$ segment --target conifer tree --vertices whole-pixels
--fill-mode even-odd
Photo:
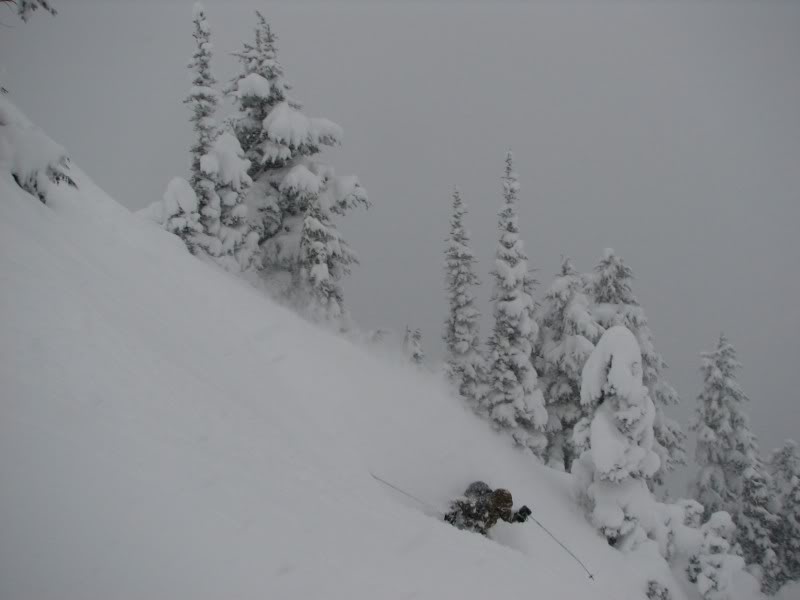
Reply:
[[[411,346],[412,350],[411,357],[412,362],[418,366],[422,366],[424,362],[424,353],[422,347],[422,337],[421,330],[417,327],[414,331],[411,337]]]
[[[187,181],[179,177],[175,177],[169,183],[163,197],[162,208],[162,218],[159,222],[165,229],[181,238],[187,246],[190,252],[195,253],[196,236],[202,232],[197,199],[193,189]]]
[[[767,477],[757,460],[753,465],[746,469],[743,476],[744,482],[741,500],[741,510],[737,517],[737,537],[746,563],[757,567],[762,589],[768,595],[774,594],[780,586],[782,571],[782,567],[779,561],[775,540],[780,520],[770,509],[770,491]]]
[[[405,332],[402,349],[405,357],[413,364],[418,366],[422,366],[424,359],[424,353],[422,349],[422,337],[421,330],[418,328],[412,331],[407,325]]]
[[[194,75],[191,91],[185,101],[192,107],[191,120],[196,137],[192,150],[191,173],[190,182],[197,198],[203,232],[183,231],[181,236],[192,252],[201,247],[220,264],[230,270],[246,269],[251,265],[258,243],[258,233],[252,230],[244,198],[252,182],[246,171],[250,164],[245,158],[237,138],[229,132],[220,132],[215,121],[215,114],[219,99],[210,65],[213,47],[210,41],[210,26],[200,3],[194,5],[193,19],[196,48],[189,66]]]
[[[473,408],[477,408],[480,397],[480,387],[483,376],[483,360],[480,353],[478,323],[480,315],[471,288],[480,284],[473,266],[476,260],[470,246],[470,234],[463,222],[467,212],[457,188],[453,193],[450,230],[445,253],[446,283],[449,308],[443,337],[447,351],[446,365],[447,375],[465,401]]]
[[[775,449],[771,454],[767,464],[771,480],[773,484],[774,496],[779,506],[781,505],[783,499],[792,486],[794,477],[800,477],[800,455],[795,440],[786,440],[781,448]]]
[[[728,512],[721,511],[711,515],[706,523],[701,527],[702,541],[696,553],[691,556],[687,568],[687,574],[690,581],[696,584],[704,600],[730,600],[733,591],[732,587],[733,583],[732,578],[735,572],[742,570],[745,566],[742,558],[736,554],[734,545],[735,527]]]
[[[603,330],[590,313],[588,299],[584,292],[584,281],[574,268],[569,258],[563,258],[561,271],[546,292],[542,303],[536,313],[536,320],[539,325],[539,335],[534,353],[534,364],[537,370],[546,402],[548,417],[547,434],[548,438],[547,463],[554,468],[569,471],[573,460],[581,453],[573,442],[573,432],[575,426],[584,413],[580,400],[581,372]]]
[[[225,131],[217,135],[208,154],[201,157],[201,170],[216,185],[206,212],[207,235],[205,246],[209,253],[223,266],[234,271],[246,269],[251,266],[258,247],[258,232],[251,227],[245,197],[252,183],[247,171],[250,163],[245,157],[237,139],[231,132]]]
[[[337,176],[333,169],[319,162],[315,157],[323,147],[339,145],[342,133],[339,126],[326,119],[306,117],[301,105],[288,96],[291,88],[277,59],[276,38],[263,16],[258,12],[255,40],[237,54],[242,70],[227,90],[238,104],[239,114],[233,121],[233,126],[244,153],[251,163],[249,173],[254,181],[247,202],[254,209],[253,228],[259,233],[260,269],[262,276],[284,286],[283,293],[301,309],[310,310],[314,319],[326,315],[342,324],[345,316],[340,278],[349,272],[349,265],[357,262],[355,254],[346,244],[337,229],[334,218],[343,216],[355,207],[370,205],[365,192],[355,176]]]
[[[532,344],[539,332],[533,317],[534,304],[531,294],[534,283],[528,271],[528,262],[519,233],[517,214],[517,197],[519,186],[513,167],[513,155],[508,151],[503,182],[504,205],[499,212],[499,227],[500,237],[496,251],[495,265],[492,273],[494,278],[494,328],[488,343],[489,351],[486,395],[482,402],[482,409],[499,429],[508,431],[519,445],[530,448],[538,457],[543,455],[547,441],[544,432],[548,418],[542,393],[538,386],[537,373],[531,361]]]
[[[262,125],[264,120],[275,106],[284,101],[289,101],[296,109],[301,107],[292,102],[288,96],[292,86],[286,81],[283,68],[277,58],[276,37],[262,13],[256,10],[256,19],[255,38],[252,44],[245,43],[242,51],[234,54],[240,62],[241,70],[226,90],[227,94],[232,95],[240,110],[240,115],[235,121],[236,133],[247,158],[251,161],[250,175],[255,178],[267,165],[278,165],[292,157],[289,149],[282,145],[273,145]]]
[[[655,580],[650,580],[648,583],[646,593],[648,600],[673,600],[673,597],[669,589],[661,583]]]
[[[736,380],[736,371],[741,367],[734,349],[723,333],[714,351],[702,353],[701,371],[704,379],[704,387],[698,398],[698,406],[690,429],[697,434],[696,461],[700,468],[693,485],[693,495],[705,508],[706,516],[723,509],[733,515],[738,515],[738,498],[742,496],[744,486],[743,473],[757,462],[756,440],[750,430],[748,417],[744,411],[744,405],[748,399]]]
[[[622,549],[632,549],[647,536],[646,528],[641,524],[642,516],[641,511],[646,499],[653,501],[645,481],[659,468],[659,459],[654,450],[653,424],[655,416],[655,407],[642,380],[641,353],[635,336],[625,327],[615,325],[603,334],[583,368],[581,394],[582,404],[596,406],[590,429],[590,448],[576,461],[572,471],[592,511],[592,522],[608,539],[610,543]]]
[[[779,561],[782,567],[781,584],[790,581],[800,581],[800,477],[793,477],[790,487],[783,500],[781,518],[776,539]]]
[[[192,112],[191,119],[196,137],[191,149],[190,182],[198,201],[204,231],[208,233],[209,225],[219,219],[219,200],[216,194],[216,183],[202,168],[202,160],[211,150],[218,133],[214,116],[218,103],[218,92],[214,87],[216,83],[210,68],[213,48],[210,39],[210,26],[201,3],[195,3],[193,10],[193,36],[196,47],[188,67],[193,73],[192,87],[189,96],[183,101],[190,105]],[[205,246],[209,243],[205,239],[201,245]]]
[[[800,581],[800,458],[796,443],[792,440],[786,440],[781,448],[773,450],[768,461],[771,503],[769,508],[779,517],[779,524],[775,529],[774,542],[781,570],[778,584],[782,585],[788,581]]]
[[[349,272],[349,266],[357,262],[357,258],[332,224],[332,216],[327,202],[328,194],[312,195],[303,225],[300,244],[301,262],[300,278],[309,288],[306,296],[309,302],[308,310],[313,319],[322,322],[332,322],[343,331],[349,329],[349,317],[343,302],[343,293],[340,283],[341,278]]]
[[[657,484],[663,484],[663,475],[686,463],[685,436],[678,423],[665,414],[664,407],[677,405],[680,400],[674,388],[667,381],[664,374],[667,364],[655,350],[649,325],[643,309],[631,289],[632,271],[612,249],[606,249],[603,258],[589,279],[590,296],[595,304],[595,313],[600,324],[606,329],[615,325],[625,325],[636,337],[642,352],[643,379],[656,406],[656,416],[654,426],[656,441],[655,449],[661,460],[661,467],[651,480]]]

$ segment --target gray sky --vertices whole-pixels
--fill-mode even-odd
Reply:
[[[353,217],[342,227],[363,261],[346,286],[347,300],[356,320],[366,327],[421,326],[428,354],[438,355],[445,308],[441,268],[451,189],[457,183],[471,210],[469,221],[485,285],[479,295],[488,314],[489,279],[504,150],[513,148],[522,185],[520,215],[524,240],[543,292],[566,252],[582,271],[593,267],[607,245],[615,248],[636,272],[635,291],[646,308],[658,348],[672,367],[668,374],[685,401],[678,415],[685,423],[700,387],[698,352],[713,347],[720,329],[727,331],[745,366],[740,380],[752,400],[752,422],[765,451],[798,432],[800,395],[794,382],[800,354],[800,240],[795,232],[800,221],[800,3],[738,2],[389,3],[205,2],[217,51],[214,69],[221,82],[235,74],[230,53],[251,33],[251,8],[260,7],[280,35],[280,57],[308,113],[333,119],[345,128],[345,146],[328,154],[339,173],[358,173],[375,206]],[[183,100],[189,85],[185,65],[192,51],[190,2],[87,2],[60,0],[58,18],[37,14],[27,26],[0,7],[0,57],[4,84],[28,115],[68,149],[75,161],[120,202],[135,210],[160,197],[170,177],[187,174],[191,133]]]

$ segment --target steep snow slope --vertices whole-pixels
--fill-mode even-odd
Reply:
[[[534,597],[542,598],[643,599],[646,580],[653,574],[679,588],[660,560],[620,555],[592,530],[571,498],[567,477],[537,465],[471,415],[434,379],[312,327],[242,282],[188,255],[177,239],[125,211],[73,167],[77,190],[61,185],[45,205],[18,188],[5,171],[0,176],[0,598],[44,600],[50,598],[339,598],[346,599]],[[431,511],[372,479],[372,471],[440,509],[476,477],[507,488],[582,558],[597,578],[593,581],[536,525],[497,526],[493,541],[457,530],[424,513]]]

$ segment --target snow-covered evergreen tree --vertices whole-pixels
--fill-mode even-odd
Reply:
[[[584,292],[584,282],[582,277],[574,268],[569,258],[563,258],[560,272],[545,293],[543,301],[535,315],[540,330],[534,353],[534,360],[545,399],[548,413],[547,435],[548,439],[547,464],[554,468],[569,471],[573,460],[582,452],[573,443],[573,429],[584,413],[580,400],[581,375],[583,367],[603,331],[591,314],[588,299]]]
[[[9,92],[2,84],[2,69],[0,69],[0,161],[12,164],[11,173],[14,180],[20,187],[46,204],[49,189],[51,184],[65,183],[72,187],[78,187],[69,175],[69,159],[64,149],[44,134],[39,128],[34,125],[10,102],[1,97]],[[0,4],[15,5],[18,17],[24,22],[28,21],[33,13],[40,8],[53,16],[57,14],[50,0],[0,0]]]
[[[774,492],[774,496],[777,502],[778,506],[782,506],[782,501],[793,485],[793,479],[800,476],[800,454],[798,451],[797,443],[790,439],[785,441],[782,447],[773,450],[768,460],[767,464]]]
[[[0,94],[0,162],[9,165],[10,174],[17,185],[46,204],[52,186],[64,183],[72,187],[78,187],[69,174],[70,164],[69,158],[64,149],[47,136],[4,96]]]
[[[27,22],[31,15],[37,10],[41,8],[43,11],[55,16],[57,13],[50,0],[13,0],[17,5],[17,11],[18,15],[23,21]]]
[[[780,586],[782,573],[775,541],[780,520],[770,509],[770,487],[765,474],[758,461],[744,471],[744,482],[741,499],[741,510],[737,517],[737,538],[746,563],[756,570],[761,583],[762,591],[770,595],[774,594]]]
[[[237,54],[242,70],[228,89],[238,105],[239,114],[233,121],[233,126],[246,157],[251,161],[250,174],[254,182],[247,200],[253,212],[253,225],[260,237],[262,274],[283,286],[283,294],[302,309],[309,309],[315,319],[325,314],[340,322],[345,315],[340,278],[349,272],[348,266],[355,262],[355,253],[346,246],[333,218],[342,216],[355,207],[368,205],[367,195],[356,177],[337,176],[333,169],[317,161],[315,157],[323,147],[338,145],[342,136],[341,128],[327,119],[311,118],[303,114],[301,105],[289,97],[290,85],[285,81],[283,69],[277,59],[276,38],[263,16],[258,12],[255,40]]]
[[[216,182],[202,169],[202,158],[208,155],[218,134],[217,125],[214,117],[218,102],[218,91],[214,88],[216,81],[212,75],[210,65],[213,48],[210,39],[210,26],[201,3],[196,3],[193,8],[193,36],[196,47],[188,67],[193,74],[192,85],[189,96],[183,101],[190,105],[192,111],[191,120],[195,134],[195,140],[191,148],[190,182],[198,201],[204,232],[208,232],[220,218],[219,198],[216,193]],[[209,241],[198,235],[198,244],[204,247],[209,246]],[[193,249],[197,245],[186,243]]]
[[[262,12],[256,11],[257,24],[255,30],[255,38],[252,44],[245,43],[243,50],[235,54],[240,63],[241,70],[225,91],[232,96],[239,107],[240,115],[235,121],[236,132],[246,156],[251,162],[251,176],[256,177],[267,165],[278,165],[291,158],[290,149],[283,145],[275,145],[263,127],[263,122],[275,106],[287,100],[295,109],[301,107],[289,99],[291,85],[286,81],[283,68],[277,58],[276,38]]]
[[[300,245],[300,279],[309,287],[305,296],[309,304],[307,309],[312,318],[320,322],[329,322],[335,324],[343,331],[349,329],[349,316],[343,304],[343,292],[339,281],[349,272],[350,265],[357,262],[356,256],[333,225],[329,192],[313,194],[302,227]]]
[[[591,510],[592,523],[614,544],[621,549],[631,549],[647,537],[647,531],[640,523],[643,511],[654,502],[645,481],[659,469],[659,456],[653,451],[655,407],[642,380],[642,357],[636,338],[626,327],[613,326],[604,333],[584,366],[582,377],[581,400],[584,405],[597,405],[591,424],[589,450],[583,453],[573,466],[573,473]]]
[[[744,560],[736,554],[733,544],[735,533],[735,526],[728,512],[721,511],[712,514],[709,519],[702,527],[702,541],[697,552],[690,557],[687,569],[687,574],[690,581],[696,584],[704,600],[729,600],[732,596],[733,575],[744,568]]]
[[[263,122],[265,134],[273,145],[285,149],[290,158],[277,164],[264,166],[254,189],[255,196],[252,200],[258,215],[265,254],[265,267],[295,273],[299,267],[298,255],[300,232],[312,198],[326,190],[335,195],[330,204],[330,212],[340,216],[357,206],[368,206],[366,194],[355,177],[337,177],[332,170],[312,159],[322,145],[337,145],[342,130],[326,120],[308,118],[286,101],[277,105]]]
[[[250,163],[244,156],[237,138],[231,132],[221,132],[214,140],[208,153],[201,157],[201,171],[214,185],[205,212],[206,235],[204,239],[204,245],[209,254],[227,269],[235,271],[246,269],[252,265],[254,256],[258,248],[259,234],[253,228],[248,218],[248,208],[243,199],[252,183],[247,171]]]
[[[779,523],[774,532],[773,541],[781,568],[778,585],[782,585],[789,581],[800,581],[800,454],[795,440],[786,440],[782,446],[771,453],[766,466],[769,474],[771,502],[769,506],[779,519]]]
[[[643,309],[631,289],[632,271],[612,249],[606,249],[603,258],[589,279],[589,293],[595,305],[593,311],[600,324],[605,328],[617,325],[623,325],[636,335],[642,354],[643,380],[656,406],[656,416],[654,426],[656,441],[655,449],[661,460],[661,467],[652,479],[655,484],[663,484],[664,475],[686,462],[685,436],[678,423],[665,414],[664,407],[677,405],[680,400],[675,390],[667,381],[664,374],[667,366],[661,355],[656,352],[648,322]]]
[[[464,218],[467,212],[458,190],[453,191],[450,231],[445,252],[445,277],[449,307],[445,327],[444,340],[446,348],[446,368],[449,379],[455,385],[463,399],[473,408],[477,408],[481,396],[480,388],[483,377],[483,360],[479,348],[479,321],[480,314],[472,291],[473,287],[479,285],[479,280],[474,270],[475,257],[470,246],[470,234],[464,224]]]
[[[648,583],[646,592],[648,600],[673,600],[673,597],[668,588],[661,583],[655,580],[650,580]]]
[[[750,430],[748,417],[744,411],[744,403],[749,401],[736,380],[736,372],[740,367],[734,348],[722,333],[714,351],[702,353],[701,371],[704,379],[704,387],[698,398],[698,404],[691,428],[697,435],[696,458],[699,470],[693,485],[693,496],[705,507],[706,515],[722,510],[738,515],[739,500],[743,492],[743,475],[746,470],[756,464],[758,455],[755,438]]]
[[[788,581],[800,581],[800,477],[793,477],[791,486],[783,498],[780,524],[775,539],[778,549],[779,562],[782,566],[781,583]]]
[[[408,327],[406,327],[402,348],[403,354],[411,363],[418,366],[422,366],[424,361],[424,353],[422,347],[422,337],[421,330],[418,328],[412,330]]]
[[[248,207],[243,201],[252,182],[247,172],[250,165],[235,135],[218,129],[215,114],[219,99],[210,65],[213,49],[210,39],[210,26],[202,6],[198,2],[193,9],[194,36],[196,48],[189,66],[193,74],[192,89],[185,100],[192,108],[191,120],[196,136],[192,151],[190,182],[197,198],[203,231],[198,233],[184,229],[180,232],[190,250],[201,247],[221,265],[230,270],[241,270],[251,266],[259,239],[248,218]]]
[[[196,237],[203,231],[198,210],[198,201],[193,189],[187,181],[179,177],[175,177],[169,182],[160,207],[161,213],[158,217],[159,223],[166,230],[176,235],[182,239],[190,251],[194,253]]]
[[[488,343],[487,390],[481,404],[482,409],[499,429],[508,431],[519,445],[530,448],[537,456],[543,456],[547,441],[544,432],[548,418],[542,393],[538,385],[537,374],[531,360],[532,344],[539,332],[533,317],[534,303],[531,295],[533,282],[528,271],[528,262],[519,233],[517,210],[518,179],[513,169],[513,154],[507,152],[503,188],[504,204],[499,213],[498,227],[500,232],[493,272],[494,284],[494,328]]]
[[[411,346],[412,350],[411,355],[411,359],[414,364],[421,366],[424,362],[424,358],[425,356],[422,347],[422,337],[421,330],[417,327],[414,331],[411,337]]]

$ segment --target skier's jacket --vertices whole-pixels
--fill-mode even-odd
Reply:
[[[474,482],[468,487],[463,496],[453,501],[448,512],[444,517],[445,521],[460,529],[468,530],[487,535],[490,528],[495,525],[499,519],[510,523],[519,522],[525,522],[531,512],[525,505],[517,511],[512,511],[513,501],[511,494],[508,490],[502,488],[492,491],[488,485],[482,482]]]

